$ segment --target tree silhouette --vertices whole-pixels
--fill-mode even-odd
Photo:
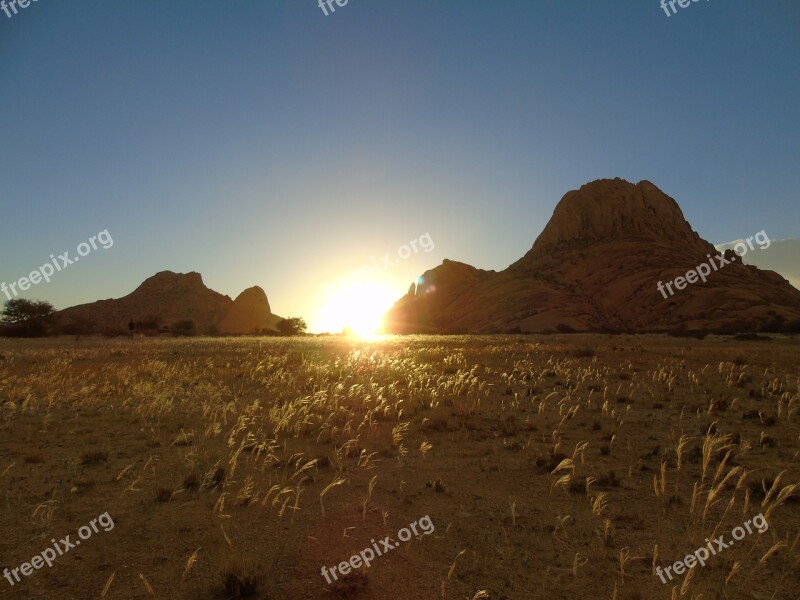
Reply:
[[[289,336],[305,335],[307,328],[307,323],[301,318],[290,318],[281,320],[275,325],[280,335]]]
[[[41,301],[35,301],[19,298],[7,301],[2,312],[2,323],[10,326],[9,330],[12,335],[27,337],[45,336],[53,322],[55,309],[49,302]]]

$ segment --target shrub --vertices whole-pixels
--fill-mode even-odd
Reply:
[[[710,332],[703,330],[690,330],[683,328],[678,328],[668,332],[668,335],[672,337],[683,338],[692,338],[700,340],[704,339],[708,334]]]
[[[97,328],[96,324],[88,319],[81,317],[76,317],[60,327],[60,333],[66,335],[73,335],[76,337],[76,341],[80,339],[81,336],[85,335],[89,335],[95,332]]]
[[[190,320],[180,320],[173,324],[171,328],[171,332],[176,336],[182,337],[195,336],[196,334],[196,329],[194,321]]]
[[[741,333],[734,336],[734,339],[740,341],[768,341],[772,339],[768,336],[760,335],[756,333]]]

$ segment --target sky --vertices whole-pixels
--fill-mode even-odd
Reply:
[[[499,271],[525,254],[544,227],[558,201],[567,191],[604,176],[651,181],[677,200],[690,223],[706,240],[719,244],[766,230],[772,239],[800,238],[800,115],[800,4],[795,0],[700,0],[668,17],[657,0],[504,0],[351,0],[326,16],[315,0],[207,1],[37,0],[10,18],[0,11],[0,279],[10,283],[104,230],[113,241],[20,295],[49,301],[59,308],[128,294],[156,271],[201,272],[208,287],[233,297],[254,284],[264,288],[276,315],[304,317],[313,332],[332,327],[330,295],[350,273],[370,264],[387,264],[376,277],[386,298],[399,298],[419,275],[447,258]]]

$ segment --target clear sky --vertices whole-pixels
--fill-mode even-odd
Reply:
[[[503,269],[528,251],[564,192],[603,176],[652,181],[680,203],[689,222],[708,240],[717,244],[765,229],[773,239],[800,237],[800,4],[795,0],[700,0],[668,18],[656,0],[402,0],[352,0],[326,17],[315,0],[221,1],[37,0],[10,18],[0,15],[0,281],[13,281],[106,228],[114,247],[97,251],[21,296],[49,300],[58,308],[126,294],[158,270],[201,271],[207,286],[233,297],[251,285],[263,286],[277,315],[305,317],[312,330],[321,328],[322,287],[428,233],[436,248],[411,254],[379,275],[398,298],[418,275],[449,257],[488,269]]]

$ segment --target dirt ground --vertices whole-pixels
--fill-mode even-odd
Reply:
[[[800,590],[800,339],[787,337],[748,341],[711,335],[703,340],[654,336],[557,335],[551,336],[408,337],[363,341],[335,337],[99,340],[0,340],[0,569],[10,570],[0,581],[0,598],[219,599],[451,599],[456,600],[665,599],[798,600]],[[344,576],[340,564],[388,536],[396,547]],[[75,546],[26,576],[19,567],[69,534]],[[710,544],[715,553],[680,576],[674,563]],[[427,517],[434,531],[399,543],[398,531]],[[338,578],[327,583],[322,567],[340,569]],[[664,584],[654,568],[673,570]]]

